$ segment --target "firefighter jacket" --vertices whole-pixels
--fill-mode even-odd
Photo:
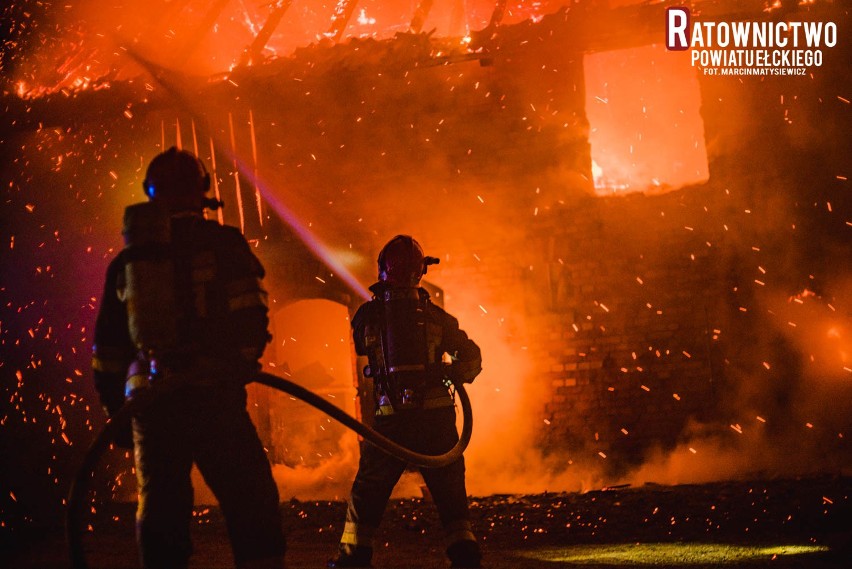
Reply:
[[[176,364],[188,369],[200,367],[203,373],[227,376],[229,381],[245,381],[259,369],[258,361],[269,338],[266,293],[261,284],[264,269],[237,228],[221,225],[195,214],[171,216],[168,250],[169,261],[172,265],[173,283],[162,283],[161,292],[176,309],[168,317],[174,318]],[[95,386],[108,413],[114,412],[124,401],[125,384],[129,367],[144,367],[146,354],[133,340],[134,306],[127,306],[132,272],[128,268],[134,261],[132,248],[126,246],[108,266],[105,287],[94,333],[93,364]]]
[[[479,347],[459,326],[458,320],[431,302],[428,292],[422,288],[397,288],[380,281],[369,288],[375,296],[358,309],[352,320],[353,336],[356,353],[369,359],[369,375],[373,378],[377,412],[381,416],[402,409],[427,409],[454,405],[452,398],[444,382],[444,378],[456,383],[471,383],[481,370],[481,355]]]

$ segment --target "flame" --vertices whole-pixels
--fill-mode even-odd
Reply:
[[[586,111],[590,127],[589,140],[591,146],[594,187],[598,195],[633,192],[659,193],[707,180],[709,176],[702,121],[699,111],[701,100],[698,84],[688,60],[669,56],[660,45],[586,55],[584,62],[586,90]]]
[[[366,9],[362,8],[357,19],[358,24],[363,25],[376,25],[376,19],[372,17],[368,17],[366,13]]]

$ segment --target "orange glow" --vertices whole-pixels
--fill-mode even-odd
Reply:
[[[146,2],[123,3],[116,6],[90,0],[65,6],[55,31],[18,65],[18,94],[34,96],[66,90],[80,90],[102,85],[112,79],[137,78],[141,69],[124,55],[129,46],[166,69],[181,70],[195,76],[208,76],[232,70],[263,27],[277,3],[265,1],[229,2],[216,12],[216,3],[200,1],[166,3],[162,9],[152,11]],[[262,50],[262,58],[288,57],[297,49],[329,40],[327,35],[335,11],[335,3],[293,0]],[[408,31],[415,8],[406,0],[362,0],[347,26],[340,41],[355,38],[387,39]],[[486,27],[494,4],[488,0],[467,0],[461,12],[454,1],[436,2],[428,14],[423,31],[436,31],[436,37],[461,37]],[[533,3],[519,3],[507,10],[503,23],[515,23],[554,12],[563,4],[555,0],[543,0]],[[32,87],[22,89],[24,82]]]
[[[8,90],[22,98],[60,92],[54,99],[74,102],[71,91],[113,88],[101,118],[74,117],[62,125],[32,126],[9,137],[7,208],[14,222],[4,239],[14,272],[6,308],[21,334],[2,337],[21,388],[58,361],[57,382],[75,390],[84,381],[91,331],[106,264],[119,248],[122,207],[143,198],[139,186],[146,162],[165,146],[190,140],[211,170],[213,194],[228,203],[218,221],[242,227],[266,267],[275,338],[263,361],[274,374],[289,375],[355,413],[349,324],[343,306],[313,299],[284,307],[291,273],[303,272],[318,296],[341,283],[341,266],[361,285],[371,284],[378,248],[395,233],[413,234],[441,262],[426,278],[446,291],[445,306],[484,351],[484,372],[470,388],[476,425],[468,456],[468,490],[475,494],[591,489],[615,482],[604,473],[660,433],[624,415],[650,408],[645,417],[697,406],[694,384],[755,391],[714,426],[683,420],[678,438],[625,481],[695,482],[759,471],[792,473],[812,465],[803,454],[788,466],[763,435],[786,420],[809,436],[824,435],[827,424],[846,425],[848,409],[823,404],[850,383],[852,347],[848,324],[850,284],[789,279],[813,258],[846,258],[816,245],[803,256],[804,233],[846,215],[847,167],[824,161],[835,186],[819,180],[820,200],[778,178],[743,181],[734,175],[653,199],[610,197],[635,192],[661,194],[708,180],[708,152],[721,157],[727,148],[705,148],[699,83],[684,57],[652,46],[605,52],[548,52],[548,43],[519,41],[492,59],[425,66],[400,56],[390,74],[378,62],[423,38],[402,34],[395,43],[376,44],[409,28],[412,4],[401,0],[361,2],[337,47],[326,37],[335,3],[294,2],[252,69],[229,74],[268,18],[270,1],[229,2],[211,27],[188,46],[211,2],[166,2],[179,13],[153,14],[142,3],[126,2],[126,12],[94,0],[69,5],[55,36],[35,43],[15,65]],[[354,438],[303,405],[251,387],[251,410],[266,437],[283,496],[342,498],[351,484],[358,457]],[[475,45],[495,3],[477,1],[436,3],[423,28],[452,39],[439,47]],[[818,104],[823,117],[850,102],[833,91],[815,93],[812,77],[781,98],[781,106]],[[325,245],[329,255],[315,261],[275,214],[274,201],[284,204]],[[509,5],[504,24],[528,20],[544,24],[561,1]],[[130,46],[188,87],[171,89],[126,53]],[[63,394],[63,414],[95,400],[89,381],[85,398]],[[783,380],[795,385],[790,404],[777,392]],[[761,131],[745,114],[733,121],[744,130]],[[751,175],[754,164],[733,156],[729,161]],[[145,102],[123,98],[127,87],[143,92]],[[726,96],[755,95],[740,85],[723,92]],[[67,338],[60,354],[53,340],[67,325]],[[640,1],[615,0],[585,4],[617,6]],[[55,435],[84,449],[85,439]],[[587,197],[591,172],[598,200]],[[454,18],[452,6],[465,6],[464,18]],[[588,433],[576,426],[589,412]],[[98,428],[86,415],[86,434]],[[247,171],[269,184],[252,184]],[[531,23],[530,37],[544,38]],[[60,295],[48,287],[62,281]],[[769,188],[762,195],[748,184]]]
[[[661,193],[687,185],[706,181],[709,177],[702,120],[699,114],[700,94],[697,80],[687,58],[680,54],[666,51],[661,45],[591,54],[585,57],[586,110],[590,127],[589,139],[592,151],[595,190],[600,196],[632,192]]]

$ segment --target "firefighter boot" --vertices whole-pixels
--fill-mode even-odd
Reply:
[[[481,559],[482,557],[478,542],[470,540],[462,540],[454,543],[449,546],[446,551],[447,555],[450,559],[452,568],[479,569],[481,566]]]
[[[336,558],[329,560],[326,567],[333,568],[372,568],[371,561],[373,551],[373,547],[344,544],[340,544],[339,552]]]

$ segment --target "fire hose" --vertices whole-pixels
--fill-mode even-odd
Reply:
[[[367,441],[394,457],[418,467],[435,468],[448,465],[460,458],[469,443],[472,433],[472,411],[469,397],[462,385],[454,386],[462,407],[463,423],[459,440],[453,448],[441,455],[427,455],[415,452],[395,442],[360,422],[350,415],[311,391],[293,382],[268,373],[263,372],[254,377],[252,381],[293,396],[316,408],[363,437]],[[96,467],[118,433],[127,427],[133,416],[157,398],[159,394],[172,387],[152,383],[149,388],[139,390],[109,419],[101,432],[91,444],[75,477],[70,488],[66,516],[66,530],[72,569],[88,569],[81,529],[84,510],[84,499]]]

